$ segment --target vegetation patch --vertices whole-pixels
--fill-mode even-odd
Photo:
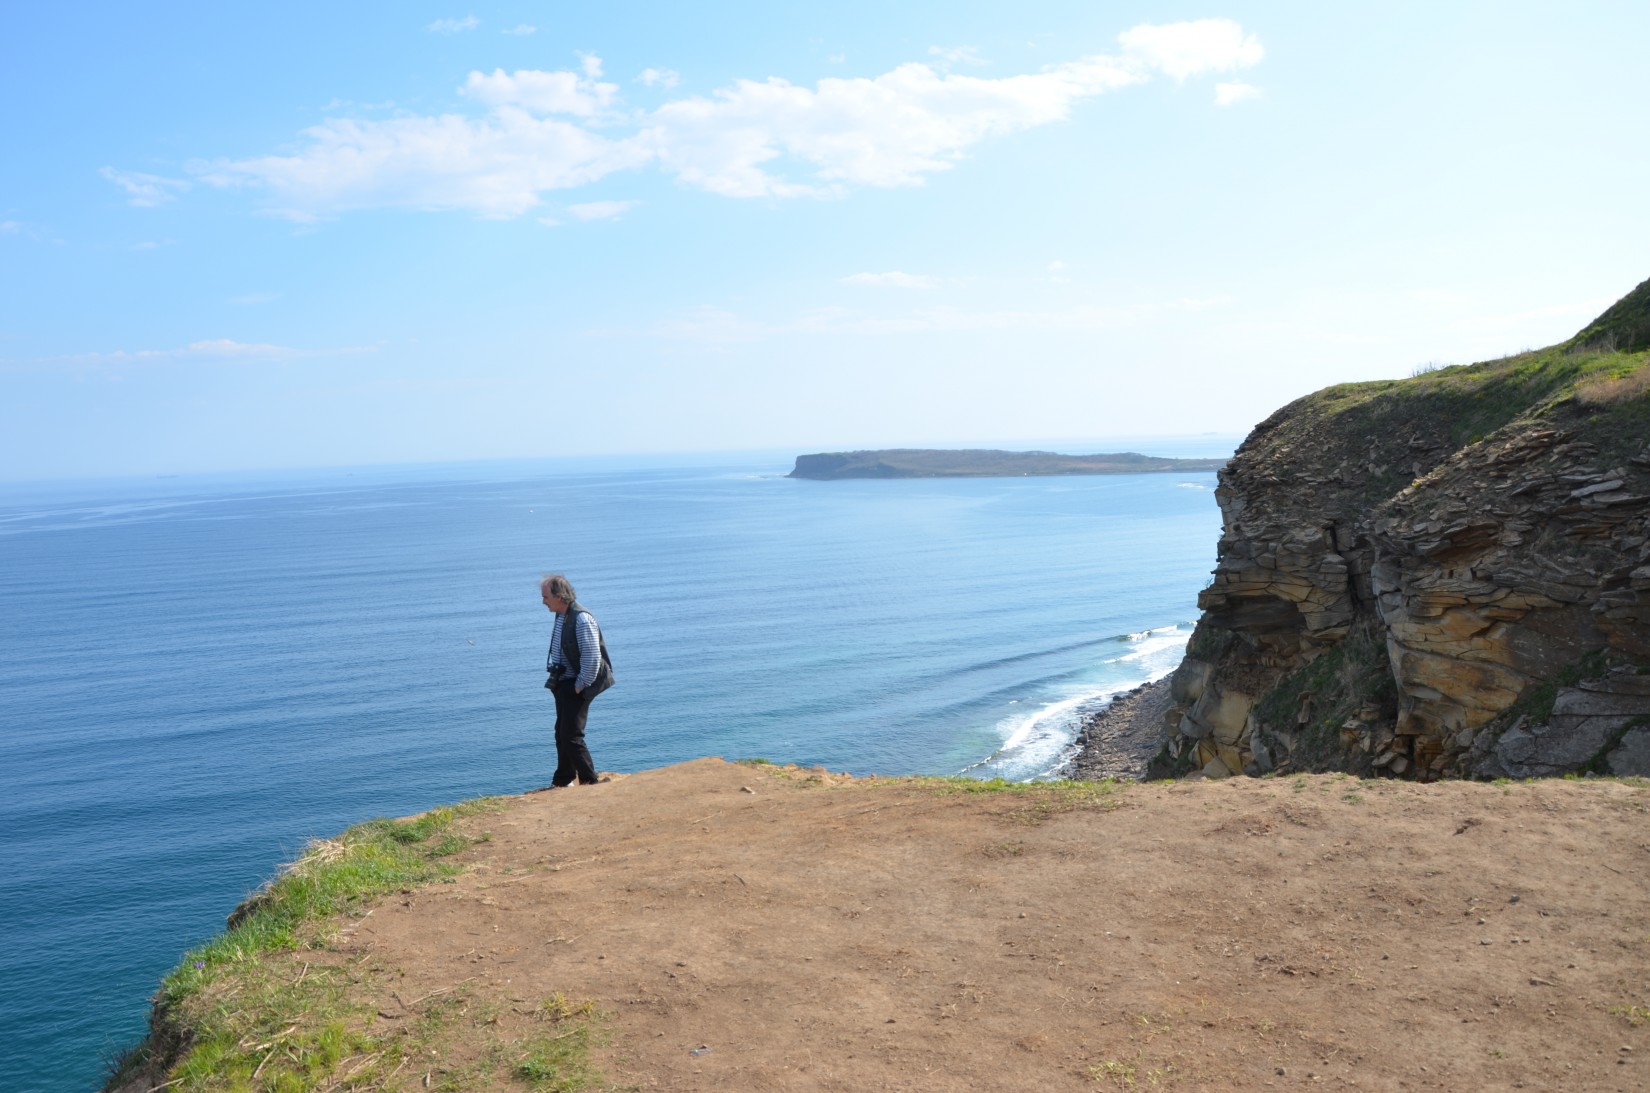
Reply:
[[[1210,663],[1218,663],[1237,640],[1236,635],[1228,630],[1210,625],[1206,622],[1199,622],[1187,644],[1187,655],[1192,658]]]
[[[393,997],[384,972],[336,946],[337,919],[366,913],[377,896],[451,878],[460,870],[451,857],[488,837],[467,832],[459,821],[501,807],[495,799],[480,799],[405,820],[374,820],[351,828],[335,839],[317,840],[270,883],[235,910],[226,932],[186,954],[158,993],[148,1038],[117,1061],[105,1089],[116,1089],[142,1077],[146,1088],[302,1093],[311,1090],[524,1088],[563,1091],[590,1089],[598,1082],[588,1048],[601,1029],[597,1014],[557,996],[526,1016],[527,1036],[508,1040],[495,1014],[477,1009],[463,985],[408,1002],[410,1021],[383,1021],[372,1000]],[[480,1060],[451,1068],[438,1065],[446,1038],[476,1023],[495,1029],[496,1047]]]
[[[1294,744],[1288,755],[1293,768],[1316,772],[1350,768],[1353,773],[1369,774],[1371,757],[1348,751],[1340,735],[1341,727],[1362,709],[1373,708],[1379,721],[1388,722],[1396,715],[1397,693],[1384,645],[1373,619],[1364,619],[1339,643],[1282,680],[1256,704],[1254,715],[1258,731],[1272,737],[1281,732],[1293,733]],[[1309,715],[1305,723],[1298,720],[1303,707]]]
[[[1637,1027],[1650,1022],[1650,1006],[1645,1006],[1634,1004],[1623,1004],[1610,1007],[1607,1011],[1611,1016],[1619,1017],[1632,1026]]]

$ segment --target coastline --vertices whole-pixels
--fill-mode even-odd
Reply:
[[[1065,765],[1062,776],[1073,780],[1094,781],[1109,778],[1131,781],[1144,781],[1148,765],[1166,743],[1167,737],[1163,719],[1172,701],[1169,676],[1165,676],[1113,697],[1110,702],[1086,720],[1076,738],[1077,752]]]

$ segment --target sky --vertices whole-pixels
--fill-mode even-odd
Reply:
[[[0,62],[0,481],[616,453],[991,445],[1079,449],[1086,438],[1241,435],[1284,403],[1331,383],[1407,376],[1426,364],[1468,363],[1564,340],[1650,273],[1650,159],[1642,62],[1650,5],[1636,2],[1208,3],[1042,2],[633,3],[89,4],[9,5]]]

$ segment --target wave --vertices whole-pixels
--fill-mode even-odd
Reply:
[[[1168,676],[1179,663],[1191,629],[1175,624],[1132,633],[1121,638],[1134,646],[1127,654],[1103,659],[1086,678],[1056,686],[1057,692],[1035,700],[1035,709],[1015,712],[999,720],[996,727],[1003,741],[988,756],[958,772],[967,776],[1004,778],[1014,781],[1033,781],[1057,776],[1076,752],[1075,739],[1089,719],[1119,695]]]

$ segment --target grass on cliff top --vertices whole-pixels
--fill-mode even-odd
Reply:
[[[487,837],[464,833],[458,820],[500,807],[496,800],[480,799],[405,820],[375,820],[351,828],[335,839],[316,841],[275,880],[237,909],[226,932],[188,953],[161,986],[149,1037],[120,1060],[105,1089],[115,1089],[143,1074],[151,1086],[186,1091],[225,1090],[291,1093],[325,1089],[431,1089],[522,1088],[537,1091],[593,1089],[601,1080],[590,1062],[590,1047],[602,1032],[592,1008],[555,996],[534,1009],[508,1041],[500,1034],[483,1056],[448,1070],[437,1064],[445,1038],[471,1017],[463,985],[406,1003],[413,1021],[385,1024],[375,1010],[390,993],[383,971],[334,947],[339,916],[360,915],[380,895],[451,878],[460,870],[446,859]]]
[[[1122,805],[1127,789],[1135,783],[1109,779],[1086,781],[1063,779],[1026,782],[1015,782],[1000,778],[983,779],[966,776],[900,776],[884,778],[875,775],[859,778],[845,774],[832,774],[821,767],[803,768],[793,764],[778,766],[765,759],[738,759],[740,764],[764,769],[774,776],[804,787],[861,784],[883,787],[914,786],[941,795],[960,795],[994,797],[1002,800],[1006,806],[999,813],[1020,822],[1037,824],[1055,815],[1086,808],[1109,811]]]
[[[1411,436],[1421,436],[1457,450],[1482,441],[1508,426],[1542,424],[1576,431],[1597,447],[1605,467],[1639,453],[1650,434],[1650,352],[1625,353],[1567,343],[1482,363],[1429,369],[1408,379],[1341,384],[1315,392],[1279,411],[1256,429],[1250,441],[1272,448],[1306,445],[1332,459],[1347,458],[1360,472],[1369,500],[1384,499],[1411,481],[1405,447]],[[1388,473],[1362,476],[1362,456],[1370,442],[1387,448]]]

